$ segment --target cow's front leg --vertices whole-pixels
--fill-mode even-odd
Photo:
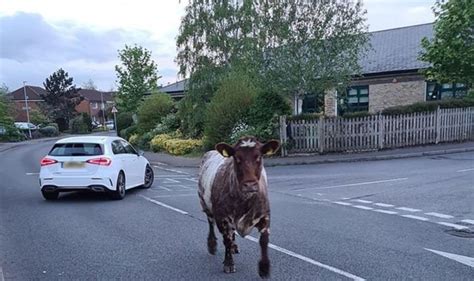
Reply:
[[[235,241],[235,236],[236,238],[235,231],[234,229],[233,231],[232,238],[233,246],[232,244],[233,254],[238,254],[239,252],[238,246]]]
[[[214,228],[214,220],[212,217],[208,216],[209,231],[207,241],[208,248],[208,252],[212,255],[215,255],[216,253],[217,243],[217,239],[215,235]]]
[[[233,233],[233,230],[229,223],[230,222],[225,221],[222,225],[223,226],[221,232],[223,236],[223,241],[225,248],[225,258],[223,264],[224,262],[224,272],[227,273],[232,273],[236,272],[232,254],[233,252],[233,241],[232,237]]]
[[[261,259],[259,262],[259,274],[261,278],[265,278],[269,277],[270,273],[270,261],[268,255],[268,251],[269,235],[270,231],[269,226],[270,228],[270,222],[269,217],[263,217],[256,226],[261,234],[260,235],[259,243],[261,248]]]

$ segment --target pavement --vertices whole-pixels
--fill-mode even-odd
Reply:
[[[377,151],[357,153],[335,153],[319,155],[320,154],[293,155],[295,156],[281,157],[277,156],[267,158],[264,165],[268,167],[277,166],[315,164],[330,163],[368,161],[381,160],[399,159],[415,157],[441,155],[474,151],[474,141],[458,143],[447,143],[432,145],[383,150]],[[174,156],[164,153],[159,153],[145,152],[145,157],[151,162],[157,164],[163,164],[176,167],[194,168],[199,166],[201,159],[200,157],[190,157]]]

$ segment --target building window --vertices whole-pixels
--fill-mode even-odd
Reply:
[[[427,83],[426,100],[429,101],[436,100],[440,100],[452,98],[461,98],[466,96],[468,88],[466,84],[462,83],[447,83],[439,84],[435,82],[429,81]]]
[[[364,111],[368,111],[369,101],[369,87],[367,86],[354,86],[347,89],[347,109],[349,112]]]
[[[99,108],[98,107],[98,103],[97,102],[93,102],[92,104],[92,108],[95,109]]]
[[[309,94],[307,95],[305,95],[302,102],[302,113],[315,113],[319,112],[319,103],[317,97],[317,95]]]

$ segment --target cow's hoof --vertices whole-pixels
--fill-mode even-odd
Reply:
[[[214,255],[216,254],[217,247],[217,243],[216,240],[209,240],[208,243],[208,250],[209,254]]]
[[[259,263],[259,274],[261,278],[268,278],[270,274],[270,263],[267,259],[267,261],[261,260]]]
[[[228,265],[230,266],[224,265],[224,272],[227,273],[235,273],[236,271],[236,269],[234,265]]]
[[[232,249],[232,253],[235,254],[239,254],[240,253],[239,250],[238,246],[235,244],[234,244]]]

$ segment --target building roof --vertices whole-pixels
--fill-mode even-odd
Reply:
[[[433,23],[423,24],[378,31],[370,32],[370,43],[372,47],[364,58],[361,58],[359,62],[362,69],[362,74],[371,74],[398,71],[415,70],[426,68],[429,64],[418,59],[422,50],[421,42],[424,37],[431,39],[433,36]]]
[[[87,89],[80,89],[78,92],[80,96],[89,101],[100,102],[102,101],[102,97],[104,101],[113,101],[113,92],[103,92],[95,90]],[[101,98],[101,94],[102,92],[102,96]]]
[[[41,96],[47,94],[47,93],[43,88],[35,86],[26,85],[26,94],[28,98],[28,100],[43,100]],[[8,97],[13,100],[24,100],[24,87],[21,87],[14,91],[9,93]]]
[[[183,95],[183,93],[187,83],[187,79],[183,79],[185,80],[178,81],[174,83],[161,87],[158,89],[162,92],[170,94],[173,97],[182,97]]]

